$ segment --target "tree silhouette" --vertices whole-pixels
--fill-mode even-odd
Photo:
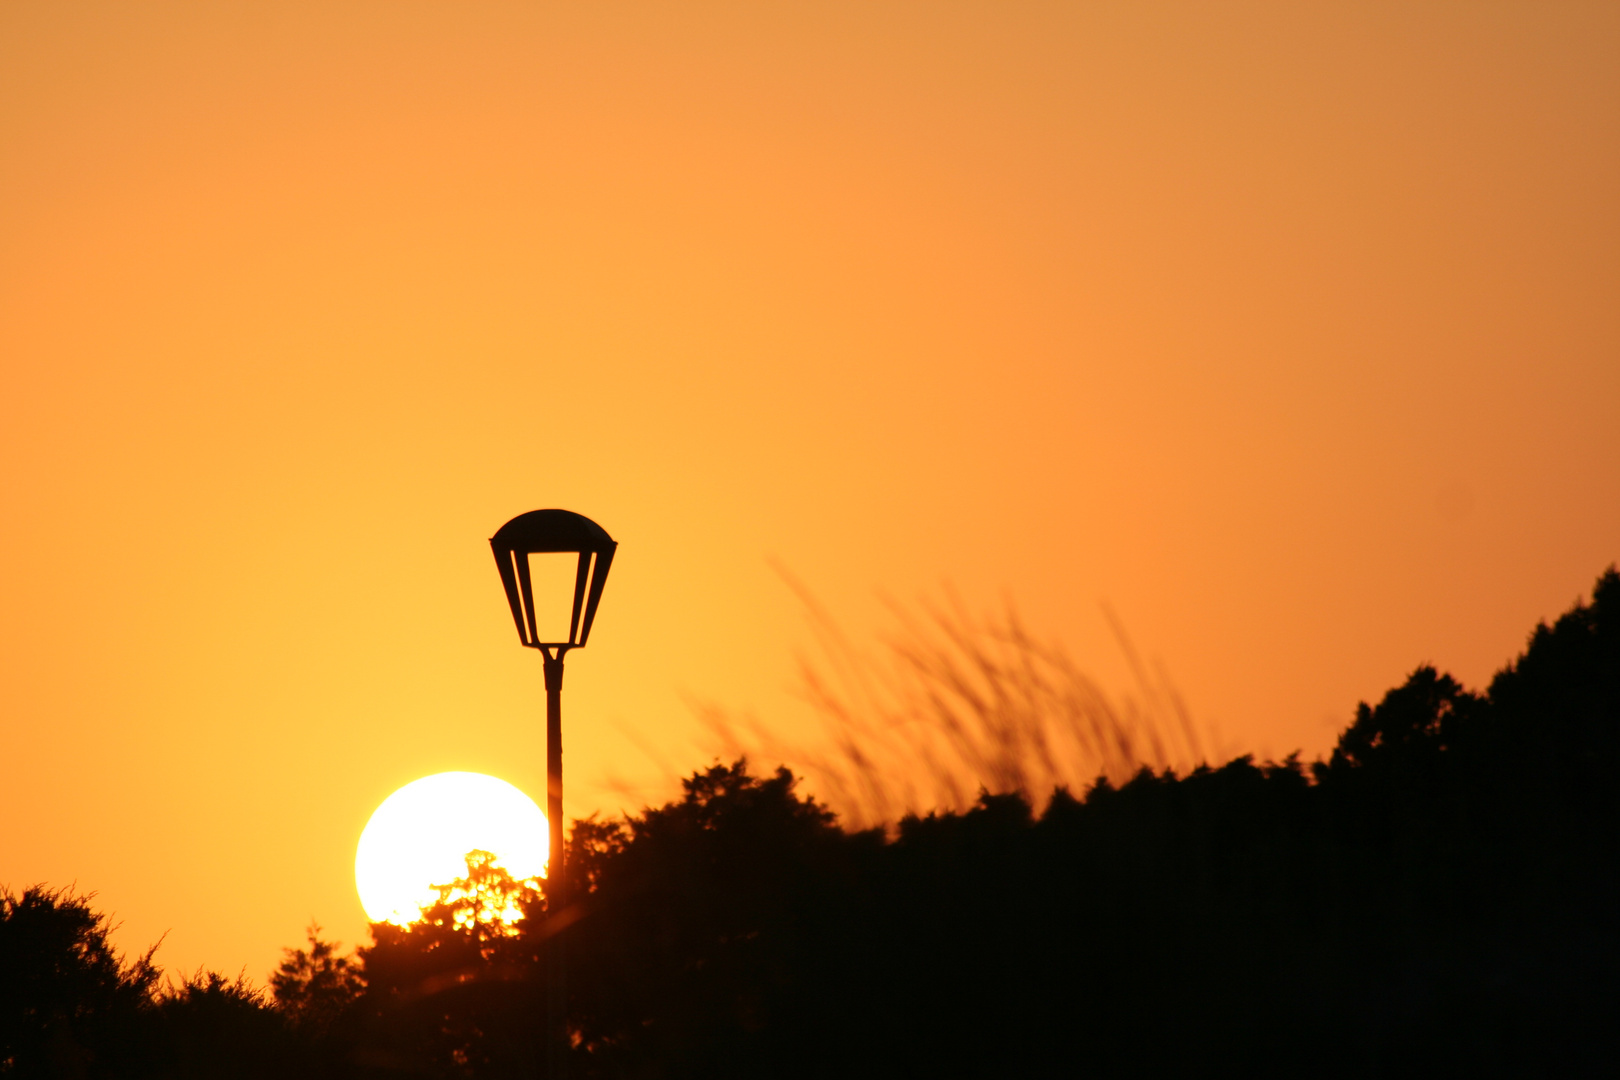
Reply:
[[[126,964],[106,944],[106,921],[77,896],[35,888],[0,902],[0,1076],[317,1075],[355,1077],[542,1077],[547,943],[567,940],[572,1078],[901,1077],[1220,1075],[1607,1076],[1620,1052],[1620,666],[1620,576],[1610,569],[1585,603],[1531,634],[1526,650],[1478,694],[1428,665],[1355,715],[1326,762],[1233,760],[1180,773],[1161,767],[1054,792],[1039,813],[1030,792],[982,790],[968,807],[905,817],[888,830],[847,830],[784,769],[756,776],[742,758],[693,773],[678,800],[617,819],[575,821],[567,854],[583,893],[567,912],[549,912],[538,883],[516,881],[481,851],[412,925],[373,924],[371,943],[349,962],[315,928],[272,978],[277,1012],[248,984],[205,973],[160,991],[150,955]]]
[[[79,895],[70,890],[33,886],[17,894],[0,889],[0,1075],[84,1077],[106,1075],[111,1061],[131,1061],[149,1067],[155,1054],[148,1017],[160,973],[151,959],[156,947],[131,962],[125,962],[107,941],[111,927],[106,916],[91,909],[92,895]]]
[[[582,1071],[640,1068],[645,1061],[666,1061],[674,1068],[720,1076],[736,1069],[778,1071],[775,1033],[808,1022],[828,1004],[803,993],[835,982],[821,964],[844,962],[845,948],[817,952],[827,928],[848,921],[843,887],[859,875],[849,860],[880,846],[878,833],[852,837],[838,830],[824,806],[794,793],[795,779],[785,768],[759,779],[740,762],[710,767],[685,781],[683,799],[627,819],[616,833],[598,824],[585,835],[593,847],[594,887],[588,898],[592,914],[570,931],[572,1015],[579,1041]]]
[[[324,1038],[338,1019],[358,997],[365,987],[358,961],[337,953],[337,943],[320,939],[320,925],[312,920],[307,930],[308,949],[284,949],[285,959],[269,980],[277,1007],[293,1028],[316,1039]]]
[[[590,823],[593,915],[571,933],[578,975],[573,1006],[581,1075],[931,1075],[1290,1071],[1298,1062],[1323,1075],[1366,1075],[1412,1068],[1486,1075],[1601,1072],[1618,1048],[1611,1017],[1620,1014],[1620,955],[1612,916],[1620,902],[1620,807],[1615,806],[1620,700],[1620,576],[1608,571],[1591,599],[1532,635],[1526,652],[1478,695],[1426,665],[1374,705],[1362,705],[1326,763],[1257,763],[1246,757],[1184,775],[1144,770],[1118,787],[1101,779],[1079,800],[1060,790],[1037,818],[1025,796],[983,793],[971,809],[902,819],[894,838],[840,831],[822,806],[794,794],[792,776],[753,777],[742,760],[693,775],[681,800],[610,825]]]
[[[540,1032],[535,1021],[540,1000],[535,974],[539,952],[523,935],[524,928],[543,921],[544,901],[534,881],[514,879],[488,852],[474,850],[466,855],[467,876],[435,887],[440,897],[411,924],[372,923],[373,945],[359,950],[366,990],[355,1006],[355,1059],[376,1072],[421,1070],[436,1076],[533,1075],[541,1055]]]
[[[306,1050],[289,1029],[283,1015],[271,1007],[265,993],[240,976],[233,980],[215,972],[200,970],[177,984],[168,986],[156,999],[160,1036],[164,1052],[159,1075],[180,1080],[210,1080],[227,1076],[246,1080],[278,1078],[310,1072]]]
[[[282,1018],[247,980],[204,971],[165,986],[153,958],[157,946],[130,962],[121,958],[108,942],[109,919],[91,907],[92,896],[34,886],[17,895],[0,889],[0,1076],[94,1078],[168,1078],[186,1080],[220,1077],[280,1077],[299,1073],[303,1057]]]

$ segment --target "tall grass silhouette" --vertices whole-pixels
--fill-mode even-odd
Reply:
[[[1038,807],[1059,785],[1078,789],[1101,777],[1120,783],[1142,768],[1187,768],[1204,760],[1207,746],[1162,667],[1145,665],[1110,609],[1103,609],[1133,675],[1132,692],[1112,697],[1077,666],[1062,647],[1031,635],[1010,602],[999,613],[976,617],[949,588],[942,602],[921,601],[914,610],[888,600],[896,625],[877,656],[858,648],[808,589],[785,569],[776,567],[802,604],[816,648],[799,659],[800,694],[820,721],[821,738],[797,742],[753,717],[737,717],[712,704],[695,704],[700,719],[724,753],[789,764],[849,826],[864,828],[891,825],[907,814],[967,809],[983,790],[995,794],[1020,792]]]

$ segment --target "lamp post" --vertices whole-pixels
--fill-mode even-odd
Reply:
[[[585,646],[617,545],[601,526],[581,515],[561,509],[542,509],[518,515],[500,528],[490,542],[521,643],[542,652],[547,703],[547,812],[550,840],[547,874],[547,920],[557,917],[571,898],[564,851],[561,716],[560,700],[564,657],[569,650]],[[542,553],[570,553],[578,555],[569,630],[565,641],[543,641],[538,629],[529,556]],[[568,1048],[565,1008],[565,956],[561,938],[553,933],[547,944],[548,1077],[562,1077]]]

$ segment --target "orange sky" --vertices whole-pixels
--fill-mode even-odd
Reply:
[[[516,642],[485,539],[516,512],[557,505],[592,515],[622,543],[590,648],[570,659],[566,702],[570,810],[618,807],[613,776],[668,793],[653,754],[695,768],[709,753],[687,699],[711,701],[790,729],[807,721],[789,694],[808,631],[771,558],[801,577],[862,641],[884,628],[879,590],[908,601],[952,583],[979,609],[1006,597],[1110,687],[1125,681],[1099,602],[1107,602],[1231,750],[1322,752],[1353,709],[1429,659],[1477,685],[1620,553],[1620,7],[1595,4],[791,3],[749,4],[71,3],[0,3],[0,695],[0,883],[77,882],[117,914],[129,949],[170,932],[159,959],[263,976],[312,915],[351,943],[365,926],[352,883],[353,846],[371,809],[400,784],[437,770],[483,770],[542,794],[541,667]]]

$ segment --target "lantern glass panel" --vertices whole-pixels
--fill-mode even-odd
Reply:
[[[539,642],[556,643],[568,642],[575,594],[578,555],[574,552],[517,554],[519,559],[527,557],[530,570],[536,630]]]

